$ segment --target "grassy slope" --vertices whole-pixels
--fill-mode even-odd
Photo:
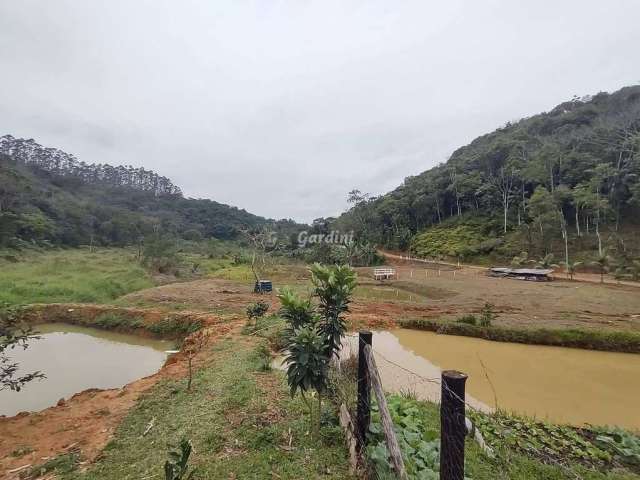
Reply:
[[[70,250],[50,251],[43,253],[29,252],[23,261],[12,263],[0,260],[0,301],[12,304],[69,302],[86,302],[107,303],[124,294],[153,286],[153,282],[147,272],[136,262],[132,260],[134,252],[124,249],[101,249],[94,253],[81,249]]]
[[[530,246],[525,237],[515,227],[505,235],[499,222],[494,219],[469,215],[464,215],[459,218],[453,217],[419,232],[411,238],[410,253],[422,258],[442,258],[454,262],[460,259],[467,263],[488,266],[498,264],[508,265],[515,256],[527,251],[533,267],[537,261],[547,253],[539,244],[539,239]],[[598,258],[598,245],[595,233],[583,231],[579,238],[572,227],[569,233],[569,249],[571,261],[582,261],[579,271],[598,272],[593,263]],[[635,240],[640,232],[640,226],[634,223],[625,223],[616,231],[612,224],[602,228],[603,245],[609,252],[610,256],[614,256],[616,245],[615,237],[619,237],[625,245],[631,258],[640,254]],[[554,232],[550,245],[551,251],[554,255],[553,263],[560,264],[564,259],[564,244],[560,232]]]
[[[161,383],[148,393],[128,415],[105,450],[104,458],[83,473],[73,472],[63,478],[99,479],[163,478],[162,468],[167,456],[167,442],[176,443],[184,436],[193,442],[195,452],[190,463],[198,467],[199,478],[216,479],[241,478],[277,478],[288,479],[313,478],[340,479],[349,478],[347,456],[338,427],[327,426],[323,430],[325,441],[316,442],[307,435],[308,421],[304,405],[299,398],[290,399],[280,372],[259,372],[260,357],[255,353],[255,344],[247,339],[237,338],[222,341],[214,347],[216,355],[195,375],[193,393],[186,392],[185,381],[169,381]],[[155,418],[155,426],[144,438],[142,434],[151,418]]]

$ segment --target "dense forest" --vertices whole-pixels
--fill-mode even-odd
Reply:
[[[44,147],[33,140],[18,139],[8,135],[0,137],[0,247],[19,247],[35,243],[71,246],[95,244],[121,246],[143,242],[145,236],[160,234],[194,240],[206,238],[237,239],[243,232],[258,228],[269,228],[287,237],[301,227],[291,220],[271,220],[251,214],[243,210],[209,200],[184,198],[180,189],[167,178],[147,169],[80,162],[74,156],[57,149]]]
[[[405,180],[403,184],[388,194],[376,198],[354,189],[348,197],[352,207],[331,224],[342,230],[354,229],[357,237],[387,248],[408,249],[425,256],[469,257],[483,255],[507,257],[526,251],[532,254],[564,253],[570,248],[602,255],[611,247],[639,254],[637,241],[624,243],[640,218],[640,86],[632,86],[611,94],[603,93],[562,103],[550,111],[514,122],[478,138],[453,153],[447,162]]]

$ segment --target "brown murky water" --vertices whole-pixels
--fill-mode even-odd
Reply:
[[[423,398],[437,399],[440,387],[434,382],[421,380],[393,363],[431,379],[438,378],[440,368],[460,370],[468,374],[467,390],[473,404],[481,408],[495,407],[496,398],[499,408],[556,422],[573,424],[616,425],[640,431],[640,355],[592,351],[576,349],[495,342],[472,338],[436,334],[432,332],[399,329],[391,332],[375,332],[373,342],[376,359],[386,386],[391,390],[413,390]]]
[[[64,324],[52,324],[37,325],[42,338],[32,342],[27,350],[15,350],[10,352],[12,359],[20,364],[20,371],[24,373],[39,370],[46,374],[47,378],[43,380],[30,382],[20,392],[0,391],[0,415],[12,416],[22,411],[37,411],[53,405],[61,398],[67,398],[76,393],[89,388],[117,388],[137,379],[154,373],[162,367],[167,355],[165,351],[174,347],[172,342],[142,338],[137,336],[117,333],[96,329]]]

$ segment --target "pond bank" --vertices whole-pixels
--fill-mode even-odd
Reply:
[[[111,331],[165,339],[180,339],[202,327],[218,323],[221,316],[213,314],[189,311],[171,312],[149,308],[133,308],[110,305],[65,303],[63,304],[33,304],[22,307],[19,314],[21,319],[31,325],[37,325],[45,323],[64,323],[97,328]],[[235,315],[226,319],[236,319]]]
[[[411,320],[401,320],[397,323],[403,328],[435,332],[440,334],[473,337],[492,341],[564,347],[624,353],[640,353],[640,333],[616,331],[600,331],[592,330],[535,328],[531,329],[495,326],[485,327],[454,322],[446,322],[423,319],[415,319]]]
[[[0,417],[0,477],[8,478],[3,472],[64,453],[72,449],[79,452],[84,460],[91,461],[97,456],[112,437],[121,420],[138,401],[141,396],[161,380],[183,378],[187,372],[187,358],[182,352],[171,356],[162,368],[154,374],[130,383],[121,388],[104,390],[92,389],[77,393],[57,405],[35,413],[25,413],[12,417]],[[110,329],[109,321],[99,327],[106,330],[127,331],[143,336],[153,336],[169,338],[176,337],[176,331],[168,328],[158,330],[160,334],[144,327],[158,324],[163,326],[179,324],[180,319],[202,321],[203,331],[207,331],[208,345],[214,344],[218,339],[238,330],[241,323],[235,316],[225,317],[204,313],[182,312],[170,315],[165,312],[139,309],[125,309],[113,306],[64,304],[30,306],[24,312],[23,319],[37,326],[49,318],[73,324],[89,325],[101,318],[99,314],[116,313],[121,315],[112,318],[141,318],[144,325],[121,324]],[[193,362],[198,367],[203,360],[204,354],[198,354]],[[190,342],[190,336],[180,335],[186,345]]]

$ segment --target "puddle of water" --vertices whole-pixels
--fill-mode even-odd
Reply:
[[[89,388],[118,388],[137,379],[153,374],[163,365],[167,355],[165,351],[174,347],[173,342],[142,338],[134,335],[124,334],[66,324],[40,324],[36,328],[42,338],[31,342],[27,350],[16,349],[10,352],[11,359],[20,364],[20,371],[25,373],[40,370],[48,377],[43,380],[30,382],[19,392],[5,390],[0,392],[0,415],[12,416],[22,411],[38,411],[53,405],[61,398],[67,398],[76,393]]]
[[[374,332],[373,347],[387,358],[404,367],[430,378],[439,377],[439,368],[459,370],[468,374],[467,392],[485,405],[495,406],[495,396],[501,409],[556,422],[572,424],[615,425],[640,431],[640,414],[638,410],[640,395],[640,355],[594,351],[556,347],[494,342],[474,338],[445,335],[422,331],[399,329],[392,332]],[[376,361],[383,372],[383,382],[395,390],[410,388],[422,383],[383,359]],[[407,382],[404,387],[397,384]]]

